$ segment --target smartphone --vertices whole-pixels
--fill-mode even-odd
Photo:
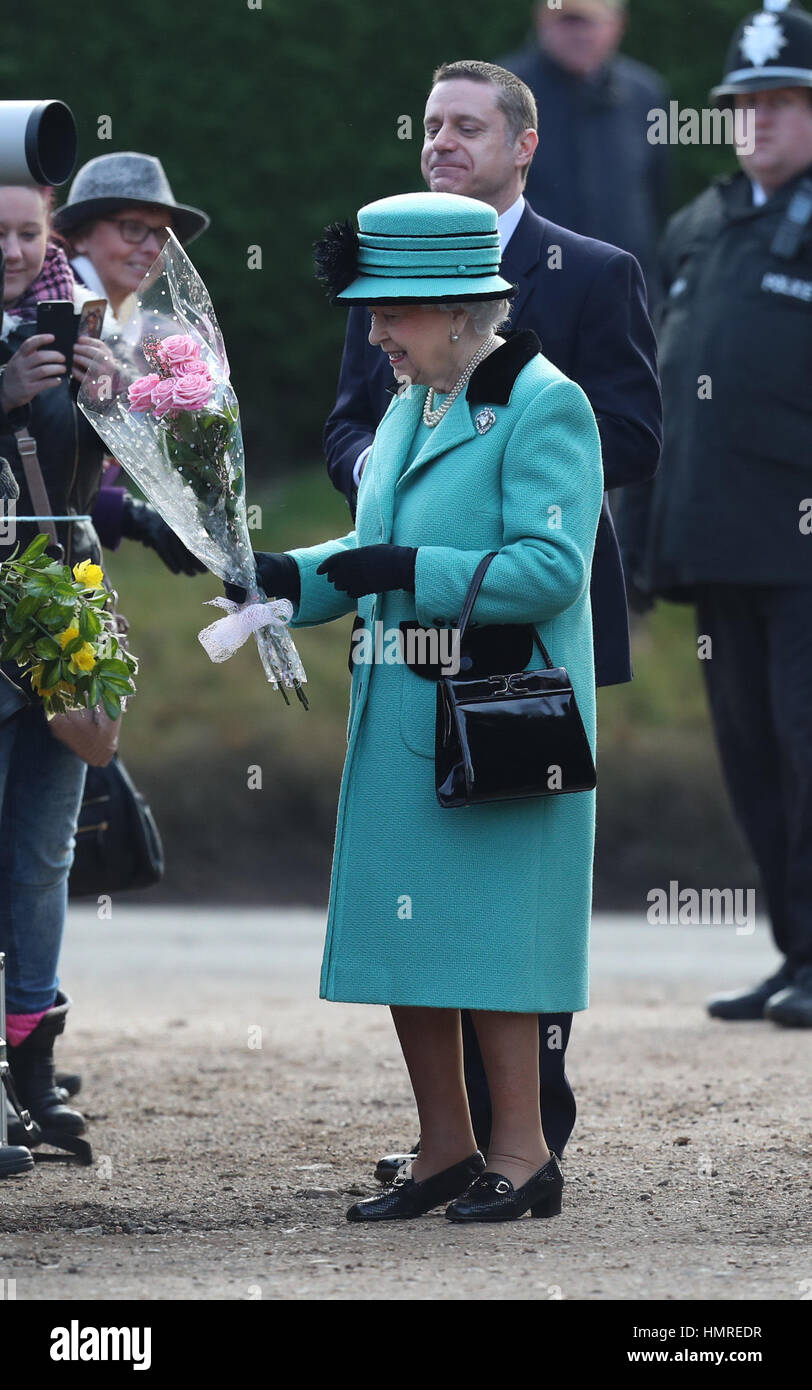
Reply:
[[[62,353],[66,360],[66,375],[70,375],[72,367],[72,359],[78,321],[72,300],[41,300],[37,306],[37,333],[49,333],[54,335],[54,341],[51,348]]]
[[[86,301],[83,305],[80,312],[77,337],[82,335],[98,339],[101,335],[102,327],[107,305],[107,299],[102,298]]]

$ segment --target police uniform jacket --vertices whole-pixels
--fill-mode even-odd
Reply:
[[[621,515],[619,530],[631,576],[643,591],[690,602],[698,583],[777,584],[812,583],[812,540],[807,522],[812,505],[812,225],[796,232],[794,254],[782,256],[773,248],[777,232],[786,227],[789,204],[812,168],[775,193],[762,207],[753,206],[751,183],[743,173],[721,179],[670,221],[663,246],[667,298],[660,324],[660,362],[664,403],[664,450],[660,469],[643,503]]]

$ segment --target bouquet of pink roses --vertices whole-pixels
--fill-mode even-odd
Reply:
[[[202,356],[200,344],[189,334],[172,334],[163,339],[146,334],[140,348],[147,362],[155,370],[131,383],[127,391],[131,413],[152,415],[160,424],[159,438],[169,463],[190,486],[203,506],[214,513],[221,500],[227,519],[236,521],[238,500],[242,493],[244,474],[241,466],[232,467],[228,452],[231,434],[238,425],[237,406],[226,391],[217,399],[217,386]]]
[[[198,634],[212,661],[225,661],[253,633],[267,678],[287,699],[286,688],[292,688],[307,709],[302,684],[307,678],[287,625],[294,609],[288,600],[264,595],[258,586],[246,515],[244,453],[237,400],[232,388],[224,343],[206,287],[172,233],[139,287],[132,316],[113,337],[103,340],[78,394],[78,404],[114,455],[185,544],[216,576],[244,587],[248,596],[241,606],[222,598],[210,601],[229,613]]]

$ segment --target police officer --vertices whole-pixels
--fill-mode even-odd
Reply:
[[[712,997],[707,1010],[721,1020],[766,1018],[787,1026],[812,1027],[812,15],[784,0],[767,0],[766,7],[743,21],[733,39],[723,83],[711,93],[719,104],[755,113],[751,131],[743,114],[738,173],[722,178],[671,219],[664,239],[665,305],[661,316],[660,355],[665,411],[665,443],[661,469],[637,515],[632,506],[618,520],[629,584],[644,594],[696,604],[703,667],[723,769],[734,809],[759,867],[776,946],[782,958],[778,971],[756,986]]]

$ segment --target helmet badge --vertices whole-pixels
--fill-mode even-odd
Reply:
[[[741,50],[747,60],[755,66],[760,67],[770,60],[776,59],[788,42],[780,23],[773,13],[762,13],[754,15],[753,22],[745,27],[744,36],[741,42]]]

